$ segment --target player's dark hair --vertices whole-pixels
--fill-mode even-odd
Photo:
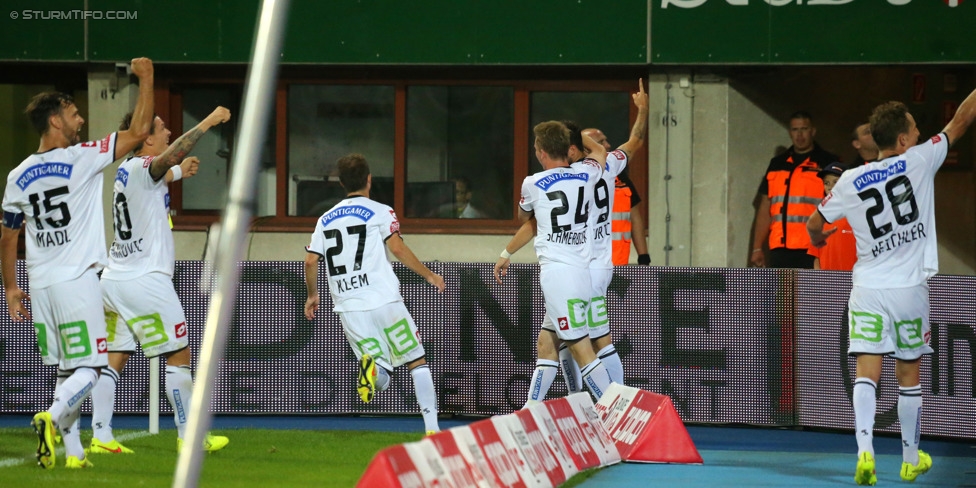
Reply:
[[[803,110],[799,110],[791,114],[790,119],[788,120],[802,119],[809,120],[812,124],[813,120],[812,115],[807,111]]]
[[[566,159],[568,156],[568,151],[570,143],[570,131],[563,123],[556,121],[548,121],[537,124],[533,129],[534,134],[541,150],[545,152],[554,159]]]
[[[880,105],[875,108],[870,118],[871,132],[874,140],[879,149],[891,149],[895,147],[897,143],[898,135],[908,133],[910,126],[907,115],[909,112],[907,108],[903,103],[895,101],[891,101]]]
[[[340,183],[347,192],[356,192],[365,189],[370,171],[368,164],[364,155],[356,153],[352,153],[342,157],[337,160],[337,167],[339,174]]]
[[[49,121],[50,117],[61,113],[64,108],[74,104],[74,100],[72,96],[59,92],[48,91],[37,94],[30,101],[25,109],[25,113],[38,133],[43,136],[49,130]]]
[[[128,112],[123,118],[121,122],[119,127],[119,131],[126,131],[131,127],[133,112]],[[156,116],[154,112],[152,120],[154,121],[150,124],[149,135],[153,135],[155,131],[155,123],[154,123]],[[140,141],[137,145],[133,150],[134,153],[138,153],[143,147],[143,141]]]
[[[573,121],[563,120],[562,122],[570,132],[569,140],[570,146],[576,146],[580,152],[585,154],[586,150],[583,141],[581,128]]]
[[[851,134],[851,142],[855,141],[859,139],[859,130],[861,126],[866,124],[866,122],[862,123],[860,123],[854,127],[854,128]],[[868,132],[870,133],[871,129],[869,123],[868,126]]]

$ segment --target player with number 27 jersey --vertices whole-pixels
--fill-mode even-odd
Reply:
[[[819,211],[829,223],[846,216],[854,232],[857,243],[857,261],[853,270],[853,285],[868,288],[898,288],[922,285],[938,272],[938,260],[934,205],[934,176],[944,161],[948,150],[948,142],[945,134],[938,134],[926,142],[908,149],[905,153],[845,171],[830,194],[819,204]]]
[[[9,173],[3,200],[4,224],[11,228],[26,227],[26,261],[29,281],[32,289],[45,288],[53,284],[73,280],[93,266],[99,271],[106,263],[103,211],[101,201],[103,182],[101,171],[115,160],[116,132],[100,140],[82,143],[31,155]]]
[[[399,223],[393,209],[386,205],[361,196],[349,196],[320,217],[306,250],[323,257],[326,263],[329,285],[336,312],[364,311],[376,309],[385,304],[402,301],[399,289],[399,282],[386,255],[385,241],[393,234],[399,232]]]

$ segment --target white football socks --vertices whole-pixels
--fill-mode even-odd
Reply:
[[[873,444],[873,426],[875,421],[876,409],[876,391],[877,385],[871,379],[862,377],[856,379],[853,389],[853,396],[852,400],[855,416],[855,432],[858,449],[858,457],[864,452],[868,452],[874,455]]]
[[[112,422],[117,385],[120,377],[119,373],[110,366],[106,366],[102,371],[98,381],[92,390],[92,421],[93,437],[98,439],[104,443],[108,443],[114,440],[114,436],[112,428]]]
[[[597,355],[606,368],[612,382],[624,385],[624,372],[620,356],[617,353],[613,344],[609,344],[598,352]]]
[[[563,342],[559,349],[559,362],[562,369],[563,375],[569,394],[577,393],[583,391],[581,371],[574,359],[568,347]]]
[[[526,406],[529,406],[544,400],[552,383],[555,378],[559,364],[555,361],[544,359],[538,359],[536,363],[536,367],[529,386],[528,398]]]
[[[921,411],[923,402],[921,385],[917,385],[913,387],[899,387],[898,414],[901,430],[903,453],[903,461],[917,466],[919,460],[918,449],[920,438],[920,427]]]
[[[582,368],[582,373],[583,383],[598,401],[609,386],[611,382],[609,374],[606,368],[598,358],[589,364]]]
[[[188,420],[187,417],[191,404],[191,398],[193,386],[192,374],[189,366],[173,366],[167,365],[165,369],[166,374],[165,383],[166,396],[174,412],[174,422],[177,429],[178,436],[181,440],[184,436]]]
[[[98,374],[96,370],[88,367],[82,367],[77,369],[56,388],[55,399],[49,411],[62,436],[67,455],[84,458],[84,449],[81,443],[79,423],[81,405],[90,394],[93,387],[98,380]]]
[[[423,416],[426,431],[439,431],[437,416],[437,399],[431,373],[429,368],[426,364],[416,367],[410,371],[413,379],[416,397]]]

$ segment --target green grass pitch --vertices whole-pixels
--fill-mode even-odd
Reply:
[[[254,486],[279,487],[354,487],[376,452],[388,446],[420,440],[423,434],[389,432],[243,429],[213,431],[230,438],[230,443],[224,450],[205,455],[199,486],[211,488]],[[65,486],[69,483],[76,486],[163,487],[171,486],[177,460],[175,429],[163,430],[158,435],[122,430],[116,430],[116,437],[136,453],[129,455],[90,455],[95,468],[80,470],[65,470],[63,446],[59,446],[56,469],[45,470],[37,466],[34,456],[37,444],[36,435],[28,425],[23,428],[0,428],[0,487],[26,487]],[[563,486],[574,486],[593,474],[593,470],[576,476]],[[90,440],[90,431],[81,437],[86,446]]]

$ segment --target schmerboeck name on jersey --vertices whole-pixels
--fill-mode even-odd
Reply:
[[[893,251],[903,244],[907,244],[927,237],[924,224],[925,223],[919,222],[910,227],[895,233],[879,241],[875,241],[875,245],[871,248],[873,257],[877,257],[883,253]]]
[[[586,234],[586,230],[581,231],[565,231],[555,232],[547,234],[546,240],[553,243],[576,246],[585,245],[587,241]]]

